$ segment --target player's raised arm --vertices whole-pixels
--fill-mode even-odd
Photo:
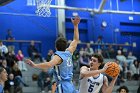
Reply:
[[[77,15],[74,19],[72,17],[71,20],[74,26],[74,34],[73,41],[72,41],[67,49],[68,50],[72,53],[74,52],[76,48],[79,41],[79,35],[78,24],[80,23],[80,19]]]

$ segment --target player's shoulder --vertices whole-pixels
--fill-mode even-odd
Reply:
[[[84,71],[82,70],[86,71],[84,70],[88,71],[91,69],[86,66],[82,66],[80,69],[80,71]]]
[[[82,66],[81,69],[90,69],[86,66]]]
[[[67,53],[71,55],[73,55],[73,51],[72,53],[68,47],[65,51],[65,53]]]

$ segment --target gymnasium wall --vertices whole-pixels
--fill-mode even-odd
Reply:
[[[15,0],[15,1],[5,6],[0,7],[0,33],[1,31],[0,39],[5,39],[6,31],[7,29],[11,28],[14,36],[15,36],[16,40],[38,40],[42,41],[42,52],[44,57],[49,49],[54,49],[54,42],[56,38],[58,33],[57,28],[57,17],[56,12],[57,14],[57,9],[51,9],[52,14],[51,17],[47,18],[40,17],[36,16],[35,15],[34,11],[36,10],[36,6],[27,6],[26,4],[26,0]],[[133,44],[131,43],[136,42],[138,47],[139,45],[140,47],[140,41],[139,43],[140,37],[140,25],[139,27],[140,21],[140,16],[138,15],[115,14],[93,14],[89,12],[81,11],[66,10],[66,36],[68,40],[72,40],[73,34],[73,25],[71,24],[70,17],[71,17],[73,12],[77,12],[82,19],[80,25],[79,24],[80,36],[80,40],[83,42],[96,41],[98,36],[102,34],[104,42],[111,43],[123,43],[127,42]],[[134,2],[133,7],[132,4],[131,0],[125,0],[124,2],[120,2],[120,0],[119,0],[118,4],[119,6],[117,9],[117,5],[116,0],[107,0],[107,2],[104,9],[110,10],[116,10],[119,8],[119,10],[124,11],[135,11],[140,12],[140,0],[133,0]],[[65,0],[67,6],[77,7],[84,8],[98,8],[101,1],[101,0],[90,0]],[[102,29],[101,27],[101,23],[104,19],[108,24],[106,28]],[[136,54],[136,51],[140,51],[140,50],[137,46],[137,48],[131,48]],[[26,54],[26,50],[27,44],[22,47],[25,51],[24,51]],[[115,32],[116,27],[120,29],[119,32]],[[133,20],[129,20],[129,16],[133,16]],[[51,4],[55,4],[55,0],[53,0]],[[18,46],[16,43],[17,48],[18,50]]]
[[[7,29],[11,29],[13,34],[14,35],[16,40],[33,40],[42,41],[42,50],[43,56],[47,56],[46,55],[49,49],[54,49],[54,40],[56,39],[57,33],[57,18],[55,14],[55,10],[53,8],[52,13],[52,17],[47,18],[43,17],[39,17],[35,15],[35,6],[27,6],[26,3],[27,3],[26,0],[15,0],[15,1],[5,6],[0,7],[0,12],[3,14],[0,14],[0,33],[1,31],[0,39],[5,39]],[[28,43],[22,43],[22,49],[25,55],[27,56],[27,46],[30,44]],[[19,48],[19,44],[17,43],[15,43],[16,49],[16,53]],[[37,46],[39,49],[38,45]],[[54,3],[53,1],[52,3]]]
[[[136,52],[139,51],[140,51],[140,50],[138,47],[140,44],[139,39],[140,41],[140,16],[138,15],[119,14],[92,14],[88,12],[75,11],[67,10],[65,15],[69,17],[73,12],[77,12],[82,18],[84,20],[81,24],[85,24],[80,27],[81,28],[80,35],[81,33],[80,38],[83,42],[86,41],[96,41],[98,36],[100,35],[104,36],[103,37],[104,42],[109,43],[118,43],[123,44],[126,42],[128,42],[129,44],[133,44],[131,43],[136,42],[137,46],[136,48],[131,47],[127,48],[133,51],[136,55],[140,55]],[[133,6],[132,4],[132,0],[125,0],[124,2],[120,2],[120,0],[118,0],[118,4],[119,6],[117,9],[117,0],[107,0],[106,4],[104,8],[104,9],[108,10],[112,10],[129,11],[133,11],[140,12],[140,0],[133,0]],[[102,0],[94,0],[94,3],[93,0],[77,0],[73,2],[73,0],[66,0],[66,5],[75,7],[88,8],[98,8],[101,1]],[[102,29],[101,25],[102,21],[106,21],[107,23],[107,27],[103,29]],[[69,31],[69,32],[67,31],[68,36],[66,37],[70,37],[70,34],[73,34]],[[133,20],[129,20],[129,17],[133,17]],[[115,31],[116,28],[119,28],[119,31]],[[88,38],[83,40],[83,35],[84,37]],[[67,28],[69,29],[69,27],[65,28],[67,29]],[[71,36],[72,38],[72,35]]]

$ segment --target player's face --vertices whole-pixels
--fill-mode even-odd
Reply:
[[[94,57],[91,57],[90,62],[90,66],[91,68],[98,67],[98,59]]]
[[[120,93],[127,93],[125,89],[121,89]]]
[[[0,42],[0,46],[2,46],[2,42]]]
[[[1,78],[4,82],[5,81],[7,80],[7,76],[8,76],[7,72],[4,68],[4,71],[1,72]]]

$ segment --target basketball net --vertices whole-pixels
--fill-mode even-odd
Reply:
[[[50,17],[51,13],[50,9],[50,5],[52,0],[36,0],[36,4],[37,8],[36,13],[38,16],[46,17]]]

